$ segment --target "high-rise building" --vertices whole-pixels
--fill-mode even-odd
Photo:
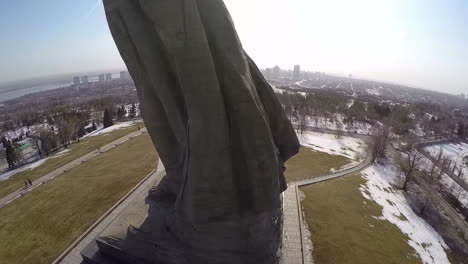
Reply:
[[[300,65],[296,65],[294,66],[293,79],[295,81],[300,81],[301,79],[301,74]]]
[[[103,74],[101,74],[97,77],[99,78],[99,82],[102,83],[105,81],[105,75]]]
[[[106,78],[106,81],[112,81],[112,74],[111,73],[107,73],[106,76],[105,80]]]
[[[128,77],[129,75],[127,71],[121,71],[120,74],[120,79],[122,80],[126,80],[130,79]]]
[[[272,70],[271,68],[267,68],[266,70],[265,68],[265,72],[264,74],[266,79],[268,80],[272,78]]]
[[[276,66],[273,68],[272,75],[272,79],[279,79],[280,77],[280,71],[281,71],[280,67]]]
[[[78,77],[73,77],[73,83],[75,86],[80,84],[80,78]]]
[[[82,76],[82,82],[83,84],[87,84],[88,82],[88,76]]]

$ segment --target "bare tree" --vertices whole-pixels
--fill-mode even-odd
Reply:
[[[49,156],[49,155],[53,150],[57,148],[57,140],[55,132],[51,130],[47,129],[40,129],[38,132],[40,141],[41,143],[41,151],[47,155],[45,156]]]
[[[40,136],[37,128],[31,135],[30,133],[30,137],[34,145],[34,146],[38,152],[39,157],[42,158],[42,153],[40,145]]]
[[[374,162],[379,158],[383,158],[385,157],[386,147],[388,143],[388,140],[390,131],[390,127],[387,122],[387,124],[385,124],[379,129],[374,130],[372,137],[372,162]]]
[[[310,113],[309,109],[308,98],[309,94],[307,94],[303,97],[304,96],[298,96],[299,107],[298,111],[298,126],[299,134],[300,132],[302,135],[306,128],[308,119]]]
[[[335,117],[336,129],[336,137],[337,139],[341,139],[343,134],[343,126],[342,122],[341,122],[336,118]]]
[[[304,130],[305,131],[307,124],[307,112],[305,108],[303,109],[301,109],[298,116],[298,130],[300,134],[303,134]]]
[[[101,124],[101,121],[103,117],[102,111],[96,111],[91,114],[91,117],[98,126]]]
[[[408,184],[413,180],[414,176],[415,173],[420,165],[421,159],[422,158],[418,151],[413,149],[413,150],[406,152],[406,157],[402,155],[398,160],[398,165],[401,171],[403,172],[404,180],[402,189],[406,192],[407,192],[408,188]]]
[[[463,170],[461,164],[458,170],[457,176],[459,179],[463,179]]]
[[[59,117],[57,121],[58,135],[60,142],[64,148],[67,148],[72,138],[74,130],[74,127],[72,119],[69,115],[64,113]]]

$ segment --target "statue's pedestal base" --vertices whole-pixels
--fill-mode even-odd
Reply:
[[[172,194],[173,186],[164,176],[165,172],[161,172],[153,183],[140,191],[132,201],[124,201],[125,207],[94,240],[85,247],[81,253],[85,263],[90,264],[216,264],[220,263],[231,264],[261,264],[265,263],[274,264],[279,263],[279,246],[281,242],[281,231],[282,215],[281,208],[262,213],[251,213],[240,216],[232,216],[195,227],[186,225],[185,219],[175,217],[173,206],[175,198]],[[157,184],[158,188],[150,189]]]
[[[83,258],[83,262],[89,264],[116,264],[112,260],[105,256],[101,253],[97,244],[96,241],[92,241],[87,247],[82,250],[81,254]]]
[[[156,180],[147,185],[132,201],[124,201],[124,203],[128,203],[124,210],[120,212],[98,236],[99,237],[121,237],[125,236],[128,230],[129,226],[140,227],[148,217],[149,206],[148,197],[148,192],[153,186],[157,185],[165,174],[164,170],[157,172]],[[81,254],[85,263],[92,264],[118,264],[114,260],[104,255],[100,248],[104,245],[99,245],[99,239],[91,241],[81,252]]]

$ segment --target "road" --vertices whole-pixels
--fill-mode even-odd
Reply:
[[[466,191],[468,191],[468,183],[467,183],[462,179],[456,176],[452,171],[445,169],[444,168],[444,173],[447,175],[461,187]],[[433,163],[440,169],[441,169],[441,166],[433,156],[421,147],[417,147],[419,148],[416,148],[422,155],[428,159]]]
[[[465,241],[468,241],[468,224],[459,213],[455,211],[451,205],[437,192],[421,177],[415,177],[415,181],[423,190],[433,203],[437,204],[443,211],[446,216],[450,218],[452,225],[456,226],[459,232],[461,232]]]
[[[134,132],[127,135],[114,141],[84,155],[72,161],[53,171],[46,174],[33,182],[31,187],[27,189],[23,188],[20,189],[0,199],[0,208],[25,195],[29,192],[53,179],[63,173],[71,169],[76,166],[89,160],[100,154],[105,152],[125,142],[130,139],[140,135],[143,133],[146,133],[146,128],[144,128],[139,131]]]

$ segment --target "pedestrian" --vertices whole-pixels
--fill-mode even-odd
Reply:
[[[29,182],[25,181],[25,189],[28,189],[28,183]]]
[[[137,126],[138,131],[140,131],[140,126]]]
[[[29,179],[28,178],[28,182],[31,187],[33,185],[31,180]]]

